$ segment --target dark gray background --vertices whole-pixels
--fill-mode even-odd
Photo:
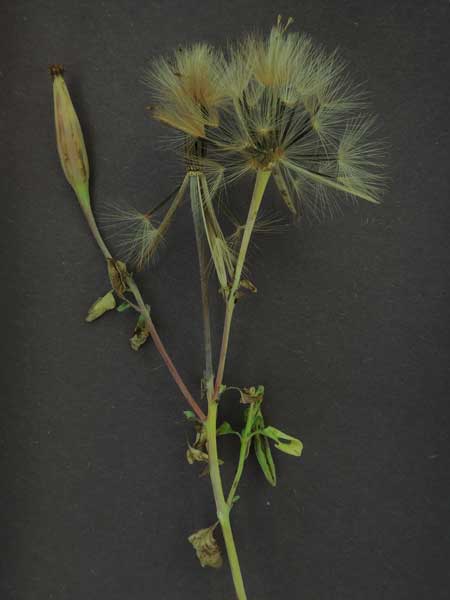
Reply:
[[[68,82],[85,131],[93,171],[92,188],[95,205],[127,201],[144,209],[174,187],[173,157],[160,140],[165,131],[145,115],[148,93],[138,81],[148,59],[179,44],[199,39],[221,44],[252,28],[269,29],[278,12],[295,17],[297,26],[331,49],[339,45],[356,78],[366,80],[390,150],[388,169],[390,188],[381,207],[361,204],[320,223],[306,222],[282,235],[261,238],[250,266],[260,293],[238,306],[225,382],[239,385],[266,384],[265,409],[271,422],[301,437],[306,447],[301,460],[278,454],[279,486],[271,490],[251,459],[233,520],[250,598],[261,600],[284,597],[306,600],[443,600],[449,597],[448,431],[449,427],[449,246],[448,1],[387,2],[355,1],[277,2],[166,1],[160,2],[1,2],[1,89],[2,331],[1,530],[2,600],[61,600],[228,599],[233,596],[229,572],[200,569],[186,537],[215,519],[209,483],[184,461],[187,427],[181,415],[185,405],[150,343],[137,356],[128,347],[133,315],[109,315],[91,326],[83,322],[87,306],[107,288],[103,263],[60,169],[54,143],[51,84],[46,68],[52,61],[66,64]],[[202,363],[197,271],[189,211],[183,207],[159,265],[141,279],[161,334],[188,383],[196,390]],[[228,465],[236,458],[236,443],[226,439],[221,448]],[[238,419],[237,398],[230,395],[224,413]],[[247,181],[229,195],[238,204],[248,189]]]

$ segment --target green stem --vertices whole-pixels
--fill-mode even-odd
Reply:
[[[210,475],[216,507],[218,519],[221,525],[233,580],[238,600],[246,600],[246,594],[230,521],[230,510],[238,484],[242,474],[248,448],[247,440],[242,446],[237,471],[227,501],[224,495],[220,472],[217,449],[216,429],[219,391],[222,383],[229,341],[232,319],[236,298],[236,294],[240,285],[241,277],[250,240],[265,189],[270,177],[271,171],[258,171],[256,178],[248,215],[238,257],[232,286],[228,296],[225,314],[225,319],[216,380],[212,398],[208,403],[208,414],[206,425]]]
[[[90,229],[93,236],[106,260],[113,258],[102,237],[97,225],[91,206],[89,191],[85,185],[75,190],[79,203]]]
[[[217,438],[216,434],[218,405],[216,400],[208,403],[208,416],[205,426],[206,428],[210,476],[217,513],[217,517],[220,523],[226,548],[234,585],[238,600],[246,600],[247,598],[236,548],[231,527],[230,518],[230,508],[225,498],[221,479],[217,447]]]
[[[201,289],[205,355],[205,376],[208,401],[208,415],[206,423],[209,469],[218,520],[221,527],[236,593],[239,600],[246,600],[246,594],[229,516],[230,509],[224,495],[221,477],[217,447],[217,419],[218,403],[213,401],[214,387],[214,377],[212,359],[212,350],[207,271],[207,248],[201,213],[195,195],[191,192],[191,203],[199,261]],[[198,185],[198,181],[192,175],[191,186]],[[207,185],[205,177],[203,184]],[[202,195],[200,195],[200,201],[202,201]]]
[[[242,271],[244,266],[249,244],[264,193],[271,174],[271,170],[259,170],[257,173],[251,201],[236,265],[233,283],[227,300],[221,347],[214,391],[214,398],[217,398],[223,378],[228,347],[232,321],[234,309],[236,301],[236,294],[240,286]]]

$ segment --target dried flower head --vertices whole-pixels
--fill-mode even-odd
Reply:
[[[360,114],[364,107],[363,97],[358,88],[351,88],[343,64],[335,54],[329,55],[314,46],[309,37],[286,31],[290,21],[284,26],[280,18],[266,39],[251,36],[232,50],[226,76],[227,86],[227,101],[221,109],[220,126],[215,128],[207,127],[205,135],[210,147],[217,152],[227,171],[227,179],[232,180],[249,172],[268,170],[274,173],[277,187],[291,212],[297,212],[297,203],[311,200],[316,203],[327,199],[331,191],[337,191],[372,202],[377,202],[382,183],[378,168],[381,153],[379,144],[370,141],[374,120]]]
[[[223,77],[224,63],[222,54],[206,44],[198,43],[189,47],[179,48],[171,59],[161,58],[155,61],[150,71],[144,76],[144,80],[152,91],[154,104],[151,108],[153,117],[158,120],[176,129],[196,138],[204,136],[206,127],[218,126],[218,109],[224,100],[225,92]]]

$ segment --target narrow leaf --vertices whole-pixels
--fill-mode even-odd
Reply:
[[[275,464],[273,460],[269,443],[266,437],[256,434],[254,441],[255,451],[258,462],[266,478],[270,485],[275,486],[277,481]]]
[[[275,447],[279,450],[291,455],[299,457],[302,454],[303,446],[302,442],[298,439],[291,436],[271,426],[265,427],[261,432],[265,436],[275,441]]]
[[[128,302],[123,302],[116,308],[117,312],[121,313],[125,311],[130,308],[130,306]]]

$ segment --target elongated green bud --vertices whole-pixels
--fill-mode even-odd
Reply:
[[[56,136],[57,148],[64,174],[76,195],[92,233],[104,256],[108,261],[112,257],[98,229],[91,206],[89,190],[89,163],[80,123],[76,113],[63,77],[64,68],[60,65],[51,65],[50,70],[53,80],[53,90]]]
[[[69,183],[74,190],[81,205],[89,204],[89,164],[82,130],[63,76],[64,70],[61,65],[51,65],[50,70],[53,80],[53,94],[57,148],[64,173]]]

